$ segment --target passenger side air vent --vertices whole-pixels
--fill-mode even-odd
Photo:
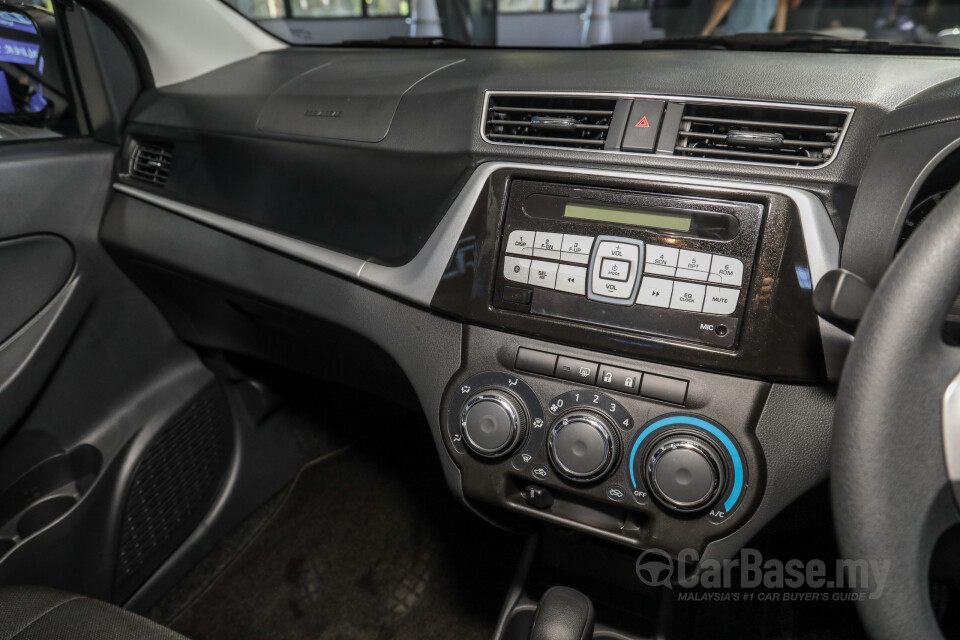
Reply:
[[[674,154],[681,156],[806,167],[814,167],[826,164],[835,152],[847,118],[847,112],[743,105],[688,104],[684,107]]]
[[[499,143],[600,150],[604,148],[617,100],[613,99],[568,96],[532,95],[490,95],[487,107],[484,134],[489,141]]]
[[[142,142],[137,145],[133,153],[130,165],[130,177],[134,179],[160,187],[164,186],[168,179],[172,163],[173,145],[168,143],[154,142]]]

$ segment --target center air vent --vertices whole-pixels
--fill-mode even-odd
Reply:
[[[604,148],[617,100],[613,99],[568,96],[530,95],[491,95],[488,102],[484,132],[488,140],[501,143],[599,150]]]
[[[134,179],[161,187],[165,185],[168,179],[172,161],[173,145],[168,143],[152,142],[142,142],[136,148],[131,159],[130,170],[130,177]]]
[[[688,104],[684,107],[674,154],[681,156],[812,167],[826,164],[835,152],[847,118],[847,112],[722,104]]]

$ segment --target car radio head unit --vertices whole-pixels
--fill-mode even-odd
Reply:
[[[760,204],[521,180],[516,180],[511,185],[502,237],[494,302],[497,307],[730,349],[736,346],[764,211]]]

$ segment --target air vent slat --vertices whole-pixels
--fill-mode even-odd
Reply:
[[[576,124],[575,129],[588,130],[605,131],[609,129],[609,125]],[[497,120],[496,123],[499,126],[529,126],[530,122],[528,121],[514,120]]]
[[[540,107],[535,106],[535,110],[537,114],[548,115],[581,115],[596,116],[600,117],[613,115],[613,110],[581,109],[571,109]],[[531,107],[526,106],[520,107],[514,107],[494,106],[492,103],[491,110],[502,111],[508,113],[527,113],[531,111]],[[541,101],[546,98],[538,97],[531,100]]]
[[[684,108],[674,152],[677,156],[738,161],[801,167],[815,167],[825,165],[835,154],[848,114],[842,110],[825,110],[733,104],[687,103]]]
[[[490,95],[484,129],[485,136],[489,141],[499,143],[599,150],[604,148],[617,100],[613,98],[604,98],[552,95]]]
[[[688,116],[684,115],[682,120],[686,122],[693,122],[711,124],[716,124],[741,127],[743,126],[782,129],[796,129],[813,131],[834,132],[838,132],[842,129],[838,126],[824,126],[792,122],[779,122],[756,120],[746,120],[727,118],[715,118]]]
[[[551,144],[568,145],[570,138],[560,138],[540,136],[501,134],[490,134],[490,138],[494,140],[512,140],[522,142],[528,142],[536,144]],[[578,140],[578,144],[586,146],[604,146],[604,140]]]
[[[793,163],[805,165],[813,165],[820,164],[824,161],[819,158],[814,158],[803,156],[760,152],[744,151],[738,151],[723,149],[699,148],[696,150],[697,154],[707,157],[738,158],[754,161],[767,161],[779,163]],[[677,146],[675,151],[679,154],[690,149]]]
[[[828,141],[810,141],[785,139],[781,142],[782,146],[790,146],[818,148],[828,148],[834,146],[836,142]],[[721,134],[698,132],[687,132],[681,131],[678,135],[684,138],[692,138],[712,140],[726,140],[727,136],[725,134]]]
[[[169,178],[173,156],[173,144],[150,141],[152,142],[139,142],[133,153],[129,174],[131,178],[157,186],[164,186]]]

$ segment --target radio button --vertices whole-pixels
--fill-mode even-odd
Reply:
[[[671,299],[670,308],[678,310],[701,312],[703,307],[706,287],[700,284],[681,282],[675,282]]]
[[[640,246],[631,242],[602,241],[599,245],[597,252],[597,259],[607,258],[611,258],[619,260],[626,260],[635,264],[639,263],[640,255]]]
[[[556,283],[558,264],[537,260],[533,260],[530,267],[528,284],[553,289]]]
[[[579,295],[585,295],[586,291],[586,267],[583,267],[561,264],[558,269],[556,281],[556,290]]]
[[[591,258],[590,286],[588,292],[588,298],[600,301],[605,301],[615,304],[633,304],[639,284],[639,273],[643,256],[643,241],[612,237],[600,236]],[[609,274],[620,273],[623,268],[622,264],[630,268],[624,280],[611,280]],[[617,265],[617,270],[612,269]]]
[[[614,280],[624,282],[628,280],[631,272],[631,263],[623,260],[616,260],[609,258],[604,258],[601,260],[600,277],[606,280]]]
[[[706,286],[706,297],[702,311],[705,313],[720,315],[730,315],[735,311],[739,297],[739,290],[710,286]]]
[[[534,248],[533,255],[536,257],[558,260],[560,259],[560,248],[563,242],[563,233],[540,232],[536,232],[534,243]]]
[[[514,230],[509,235],[506,246],[506,254],[515,254],[529,256],[533,255],[533,247],[535,236],[534,231],[520,230]]]
[[[671,277],[675,277],[676,273],[676,267],[672,267],[654,264],[649,262],[644,265],[644,273],[647,274]]]
[[[504,277],[509,280],[522,283],[527,284],[529,279],[531,260],[524,258],[518,258],[506,255],[504,263]]]
[[[709,281],[730,286],[734,286],[738,287],[742,286],[743,272],[743,263],[738,259],[726,256],[714,255],[710,271]]]
[[[664,308],[670,308],[672,290],[674,285],[674,281],[658,278],[644,276],[642,279],[637,300],[637,304]]]
[[[648,245],[646,249],[644,272],[648,274],[668,276],[674,277],[679,257],[679,248],[652,245]]]
[[[631,279],[631,281],[625,282],[619,282],[598,278],[595,273],[592,285],[592,290],[594,294],[605,297],[626,300],[630,298],[633,292],[635,280]]]
[[[711,254],[686,250],[679,250],[678,271],[683,270],[698,272],[702,272],[705,274],[703,279],[706,279],[706,274],[710,273],[711,258]]]
[[[561,246],[561,260],[583,264],[588,264],[594,240],[592,236],[585,236],[568,234],[564,234]]]
[[[703,281],[707,281],[708,277],[708,273],[704,271],[700,271],[678,268],[675,273],[674,277],[678,278]]]

